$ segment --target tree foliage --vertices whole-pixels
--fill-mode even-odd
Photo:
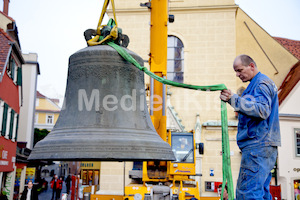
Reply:
[[[46,129],[40,129],[42,130],[35,128],[34,131],[34,145],[39,141],[43,139],[47,136],[50,131],[49,131]]]

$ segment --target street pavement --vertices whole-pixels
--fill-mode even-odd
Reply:
[[[48,180],[48,188],[47,190],[40,193],[39,196],[39,200],[51,200],[52,196],[52,191],[50,182],[52,179],[52,177],[46,177],[47,178],[45,178],[47,182]],[[63,193],[67,193],[66,190],[66,185],[64,181],[63,183],[63,187],[61,192],[61,196]],[[70,200],[71,198],[71,197],[69,194],[67,199]]]

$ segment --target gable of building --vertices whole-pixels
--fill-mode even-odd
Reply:
[[[4,12],[0,11],[0,28],[4,29],[5,32],[7,29],[7,25],[15,21],[14,19],[10,17],[6,14]]]
[[[278,91],[279,91],[278,98],[279,96],[279,105],[281,105],[281,108],[286,108],[288,106],[285,104],[289,104],[292,102],[286,103],[291,99],[295,99],[295,97],[297,98],[297,86],[299,82],[300,78],[300,61],[299,61],[294,65],[292,66],[289,72],[283,81]],[[285,38],[273,37],[277,41],[285,48],[296,57],[300,60],[300,41],[293,40]],[[287,110],[283,109],[283,112]]]
[[[55,103],[56,101],[55,102],[43,95],[39,92],[37,92],[37,95],[36,99],[37,97],[36,107],[36,111],[43,112],[43,111],[46,112],[58,112],[60,111],[60,107]]]
[[[35,123],[34,127],[40,129],[46,129],[50,131],[52,130],[59,116],[60,110],[61,110],[59,106],[54,102],[56,102],[37,91],[36,96],[36,100],[35,119]]]
[[[271,36],[261,27],[245,13],[242,9],[238,8],[236,15],[236,51],[237,55],[242,54],[247,54],[251,56],[255,61],[260,71],[270,77],[275,83],[279,87],[293,65],[298,62],[298,59],[290,52],[285,48],[276,40]],[[243,85],[241,81],[237,81],[239,88]]]
[[[300,107],[298,106],[294,106],[299,104],[300,94],[300,82],[299,84],[300,76],[300,60],[298,63],[293,66],[283,82],[280,88],[279,89],[279,95],[278,93],[280,108],[280,113],[286,113],[299,114],[300,112]]]

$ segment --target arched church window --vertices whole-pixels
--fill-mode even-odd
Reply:
[[[167,53],[167,79],[170,80],[181,83],[183,83],[184,79],[184,47],[182,41],[178,38],[174,36],[168,36],[167,44],[168,48]]]

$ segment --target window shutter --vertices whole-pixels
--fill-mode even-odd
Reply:
[[[4,103],[3,117],[2,124],[1,135],[4,136],[5,136],[6,131],[7,117],[8,108],[8,104]]]
[[[15,112],[14,110],[11,110],[11,114],[10,125],[9,129],[10,127],[9,132],[9,139],[12,139],[13,131],[14,120]]]
[[[14,80],[15,72],[15,60],[14,60],[12,55],[10,55],[10,58],[9,63],[7,68],[7,72],[11,79]]]
[[[17,85],[22,86],[22,69],[20,66],[17,71]]]

